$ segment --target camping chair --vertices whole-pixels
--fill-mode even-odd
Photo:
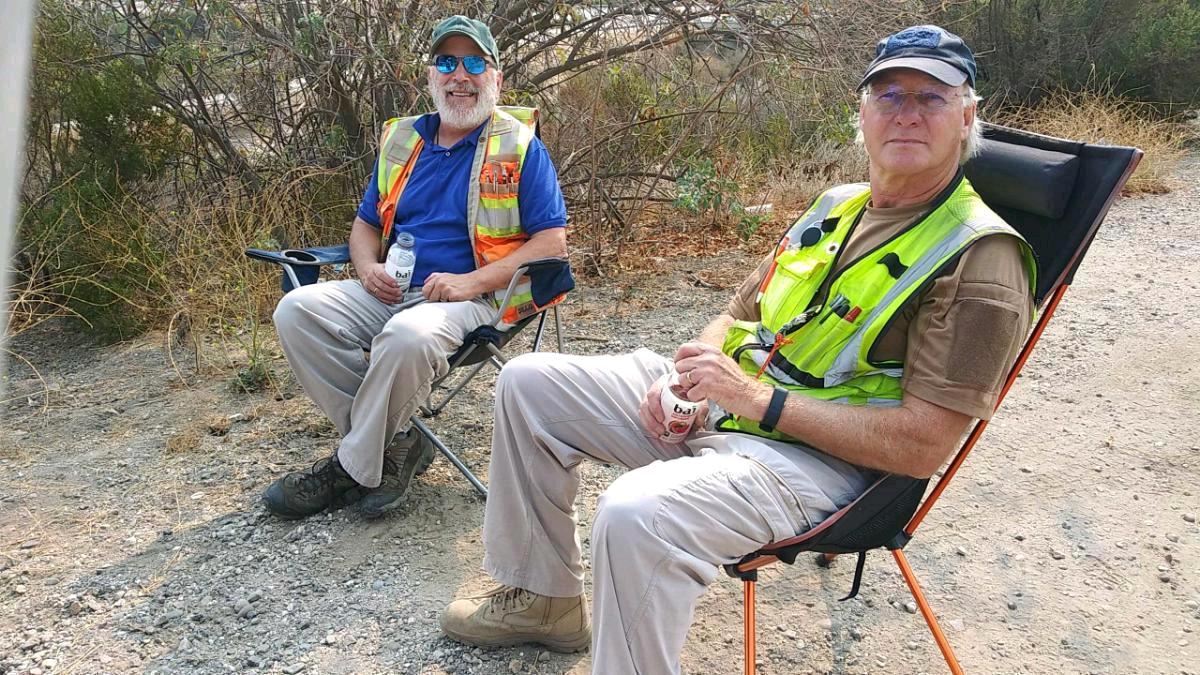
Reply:
[[[965,173],[987,204],[1025,237],[1035,252],[1039,276],[1034,298],[1040,315],[1006,379],[996,404],[998,408],[1052,317],[1109,208],[1143,155],[1135,148],[1091,145],[985,124],[983,151],[966,165]],[[772,543],[724,568],[729,575],[744,580],[744,609],[745,674],[755,674],[755,586],[758,568],[780,561],[790,564],[804,551],[818,552],[817,564],[827,568],[839,553],[859,554],[851,591],[842,601],[854,597],[859,589],[867,551],[883,547],[891,552],[952,673],[963,672],[924,595],[902,550],[952,479],[986,427],[987,421],[978,421],[927,498],[921,499],[930,480],[891,474],[882,476],[854,501],[812,529],[797,536]]]
[[[432,443],[442,455],[460,471],[485,500],[488,488],[471,471],[419,417],[431,418],[441,413],[453,398],[481,371],[490,364],[499,370],[507,360],[501,350],[524,328],[536,319],[537,326],[531,351],[540,351],[548,314],[553,313],[558,350],[563,352],[563,328],[557,305],[575,285],[569,264],[565,259],[547,258],[527,262],[518,267],[498,303],[499,307],[487,321],[468,333],[462,344],[448,359],[450,366],[446,374],[431,383],[430,395],[411,420],[412,425]],[[244,251],[248,257],[277,264],[282,268],[282,289],[285,294],[297,287],[317,282],[321,266],[331,265],[338,269],[351,261],[348,244],[334,246],[268,251],[252,248]],[[530,284],[531,302],[513,306],[512,300],[522,282],[527,280]],[[424,302],[423,297],[401,304],[404,309]],[[436,393],[448,390],[438,401],[434,401]],[[466,375],[454,375],[459,370],[464,370]],[[459,380],[451,385],[452,376]]]

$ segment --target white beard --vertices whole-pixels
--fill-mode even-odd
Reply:
[[[429,81],[429,91],[441,118],[442,123],[451,128],[466,130],[474,129],[484,123],[492,114],[499,100],[499,87],[495,77],[487,77],[482,87],[477,88],[470,84],[457,85],[451,84],[441,88],[433,81]],[[452,90],[477,94],[476,104],[467,110],[451,105],[449,94]]]

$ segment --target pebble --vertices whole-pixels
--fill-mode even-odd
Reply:
[[[183,636],[180,640],[177,647],[178,651],[187,651],[191,649],[191,644],[187,636]]]
[[[306,665],[302,663],[297,663],[282,667],[282,672],[288,675],[294,675],[304,670]]]
[[[797,638],[797,633],[793,630],[787,630],[783,633],[786,638],[793,640]]]
[[[1179,543],[1179,536],[1176,534],[1167,534],[1166,537],[1169,542],[1175,543]]]
[[[1165,583],[1170,582],[1172,578],[1169,572],[1164,572],[1159,573],[1158,577],[1160,581]]]
[[[960,546],[958,546],[955,551],[957,555],[964,557],[966,557],[967,553],[967,551],[964,547]]]
[[[1016,534],[1015,536],[1014,534],[1014,539],[1018,541],[1024,541],[1025,539],[1025,535],[1023,534]]]
[[[27,589],[24,585],[19,584],[14,587],[14,592],[19,595],[25,594]]]
[[[518,659],[512,659],[508,665],[508,669],[510,673],[520,673],[524,668],[523,662]]]
[[[1008,609],[1011,610],[1016,610],[1017,608],[1017,603],[1013,600],[1009,600],[1007,604]]]
[[[372,589],[377,591],[384,589],[384,584],[383,580],[374,580],[371,585]]]
[[[1055,560],[1061,560],[1065,558],[1065,554],[1056,549],[1052,548],[1050,551],[1050,556]]]
[[[852,627],[849,631],[850,636],[853,640],[857,641],[861,641],[864,636],[860,629],[856,627]]]
[[[917,611],[917,604],[913,601],[909,601],[904,603],[903,608],[907,613],[911,614],[915,614]]]
[[[263,597],[261,592],[255,591],[250,594],[247,598],[247,601],[251,603],[256,602]]]
[[[1195,513],[1184,513],[1182,517],[1185,522],[1191,523],[1195,523],[1197,519]]]
[[[56,667],[57,663],[56,659],[46,659],[42,661],[41,666],[47,669],[52,669]]]
[[[37,546],[41,543],[39,539],[32,539],[24,542],[20,545],[20,549],[25,550],[31,549]],[[1193,520],[1194,523],[1194,517]]]

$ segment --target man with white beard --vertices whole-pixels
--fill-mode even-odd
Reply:
[[[565,206],[553,164],[531,125],[533,110],[497,107],[502,79],[497,44],[485,23],[454,15],[438,24],[432,34],[427,82],[438,112],[388,121],[382,133],[379,156],[349,236],[350,253],[358,279],[302,286],[284,295],[274,314],[279,341],[300,384],[336,425],[343,438],[332,456],[274,482],[263,495],[268,510],[283,518],[303,518],[328,508],[356,503],[365,517],[378,517],[399,506],[411,480],[433,460],[432,444],[408,424],[419,403],[427,398],[432,380],[448,372],[448,359],[472,329],[489,320],[496,308],[492,293],[505,288],[519,264],[542,257],[565,257]],[[408,290],[402,289],[380,261],[401,232],[415,239],[416,262]],[[423,296],[429,301],[401,311],[398,304]]]

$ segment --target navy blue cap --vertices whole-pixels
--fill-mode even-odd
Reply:
[[[961,38],[937,26],[924,25],[907,28],[879,41],[876,46],[876,55],[859,84],[859,90],[875,75],[885,70],[905,68],[921,71],[950,86],[959,86],[966,82],[975,87],[977,69],[974,56]]]

